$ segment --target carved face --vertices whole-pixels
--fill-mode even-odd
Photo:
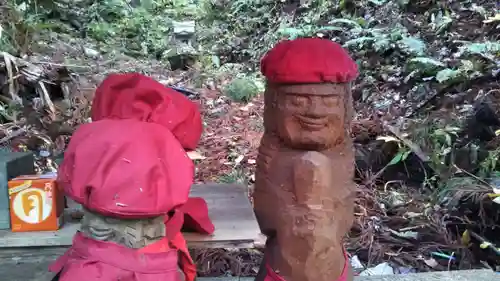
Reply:
[[[344,127],[346,114],[345,99],[348,92],[347,84],[308,84],[306,85],[296,85],[278,86],[276,93],[278,96],[277,128],[279,136],[285,143],[291,147],[299,149],[321,150],[342,142],[345,136],[345,129]]]

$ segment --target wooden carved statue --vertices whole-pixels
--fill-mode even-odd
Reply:
[[[264,123],[265,131],[259,150],[254,197],[254,208],[262,232],[268,237],[264,260],[256,281],[286,280],[291,281],[320,281],[353,280],[349,262],[343,246],[343,238],[352,226],[355,194],[354,173],[354,151],[349,131],[353,113],[350,83],[358,76],[357,65],[339,45],[329,40],[317,38],[304,38],[280,42],[263,57],[260,68],[267,81],[265,96]]]

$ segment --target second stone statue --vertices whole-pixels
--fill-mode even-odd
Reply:
[[[302,38],[280,42],[263,57],[261,64],[261,70],[267,81],[265,96],[264,123],[265,131],[259,150],[254,197],[255,212],[262,232],[268,237],[264,260],[256,281],[336,281],[353,280],[348,258],[343,246],[343,238],[352,226],[355,194],[354,173],[354,152],[350,134],[350,125],[353,115],[351,83],[358,75],[357,65],[341,46],[329,40],[317,38]]]

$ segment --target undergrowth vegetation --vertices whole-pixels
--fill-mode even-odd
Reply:
[[[87,38],[94,41],[104,51],[118,51],[134,56],[157,57],[161,58],[170,47],[168,37],[172,30],[172,22],[176,20],[183,20],[196,17],[196,7],[188,1],[133,1],[119,0],[101,1],[81,0],[77,1],[49,0],[16,0],[7,2],[3,7],[3,14],[9,15],[2,20],[3,34],[1,47],[12,50],[25,51],[31,47],[39,33],[48,30],[64,33],[69,33],[75,36]]]
[[[474,115],[483,99],[498,94],[498,85],[495,80],[500,70],[499,16],[494,2],[452,1],[446,2],[432,1],[311,1],[303,5],[289,1],[204,1],[199,13],[199,19],[204,28],[200,39],[220,63],[243,63],[256,69],[263,53],[279,40],[315,36],[332,39],[349,49],[358,63],[361,73],[354,90],[360,114],[358,118],[381,119],[385,121],[400,117],[400,125],[412,128],[404,131],[410,141],[424,150],[424,161],[432,171],[423,181],[429,187],[438,189],[442,195],[454,189],[449,182],[471,179],[467,168],[457,166],[455,158],[476,157],[465,161],[477,164],[479,171],[469,171],[487,178],[494,176],[497,170],[497,148],[485,151],[484,138],[467,129],[465,125],[489,127],[493,124],[473,124]],[[394,156],[392,164],[406,159],[403,154],[412,149],[407,146]],[[479,189],[493,192],[492,187]],[[433,114],[436,109],[442,114]],[[497,110],[495,103],[492,110]]]

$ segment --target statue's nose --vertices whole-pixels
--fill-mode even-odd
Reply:
[[[312,102],[309,107],[306,113],[306,116],[310,118],[318,118],[318,119],[326,117],[328,115],[329,109],[322,104],[318,102]]]
[[[320,96],[315,96],[311,98],[310,102],[309,107],[306,114],[308,118],[322,118],[327,116],[329,111],[329,108],[325,106]]]

